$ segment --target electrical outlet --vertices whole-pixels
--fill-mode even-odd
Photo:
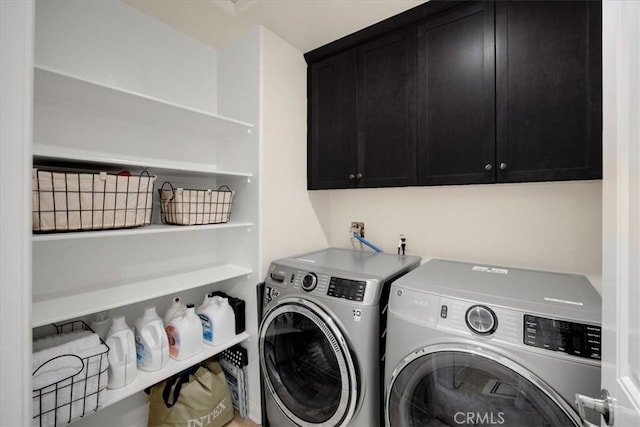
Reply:
[[[351,233],[359,233],[360,237],[365,237],[365,226],[364,222],[358,221],[353,221],[352,220],[350,229]]]

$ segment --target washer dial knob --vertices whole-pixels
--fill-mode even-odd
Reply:
[[[302,282],[302,289],[308,292],[312,291],[317,285],[317,276],[313,273],[308,273],[303,277]]]
[[[495,313],[488,307],[481,305],[474,305],[467,310],[465,317],[466,325],[475,333],[481,335],[487,335],[491,334],[496,330],[498,323]]]

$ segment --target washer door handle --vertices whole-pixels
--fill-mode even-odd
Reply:
[[[585,408],[591,409],[600,414],[608,426],[613,426],[614,422],[614,409],[613,400],[609,393],[606,389],[602,389],[600,399],[594,398],[577,393],[575,395],[580,417],[583,425],[583,427],[600,427],[586,420]]]

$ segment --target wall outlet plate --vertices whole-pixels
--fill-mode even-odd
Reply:
[[[352,233],[359,233],[360,237],[365,237],[365,225],[363,221],[353,221],[351,222],[350,231]]]

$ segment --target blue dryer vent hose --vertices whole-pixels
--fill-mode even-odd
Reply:
[[[376,252],[380,253],[384,252],[381,249],[376,246],[360,236],[359,233],[353,233],[353,237],[360,242],[365,245],[369,247]]]

